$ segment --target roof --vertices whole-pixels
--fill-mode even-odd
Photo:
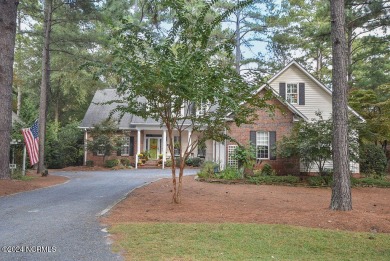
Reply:
[[[109,118],[111,112],[119,105],[122,103],[118,103],[104,104],[114,100],[119,100],[122,98],[117,94],[116,89],[104,89],[102,90],[98,90],[95,94],[84,117],[84,118],[80,125],[80,128],[91,128]],[[139,123],[146,124],[153,124],[158,125],[159,123],[152,119],[145,120],[141,118],[131,114],[125,114],[120,120],[117,125],[119,129],[130,129],[130,125]],[[118,119],[120,114],[114,113],[112,117],[114,119]]]

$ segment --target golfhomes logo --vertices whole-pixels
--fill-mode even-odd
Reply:
[[[57,248],[54,246],[2,246],[1,248],[1,252],[10,253],[52,253],[56,252]]]

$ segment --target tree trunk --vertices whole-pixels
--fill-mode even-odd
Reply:
[[[347,52],[345,29],[344,0],[331,0],[331,29],[333,62],[332,75],[333,94],[332,99],[333,123],[333,137],[332,141],[333,151],[333,171],[334,183],[332,189],[332,194],[331,198],[330,209],[347,211],[352,209],[352,201],[349,168],[348,141],[348,136],[347,93]]]
[[[0,149],[0,179],[10,179],[10,170],[9,168],[10,152],[11,130],[12,126],[12,93],[13,71],[14,54],[16,30],[17,8],[18,2],[14,0],[2,0],[0,3],[0,61],[1,64],[0,69]]]
[[[40,94],[40,99],[39,122],[39,159],[37,173],[45,173],[45,141],[46,125],[48,96],[48,92],[50,88],[50,36],[51,32],[52,0],[45,0],[44,5],[45,10],[44,11],[44,43],[42,55],[42,78]]]
[[[349,26],[347,33],[347,38],[348,36],[347,43],[347,79],[348,87],[351,88],[352,86],[352,76],[353,78],[352,71],[352,37],[353,29],[350,27]]]

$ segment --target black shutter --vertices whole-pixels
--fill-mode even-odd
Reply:
[[[121,156],[121,149],[120,147],[117,151],[117,156]]]
[[[299,83],[299,105],[305,105],[305,83]]]
[[[279,83],[279,95],[284,99],[286,99],[286,83]]]
[[[250,131],[250,142],[251,146],[256,146],[256,131]]]
[[[269,147],[270,153],[270,160],[276,160],[276,132],[274,131],[270,131],[269,134],[270,139],[269,143],[270,149]]]
[[[93,156],[97,156],[97,151],[93,151]]]
[[[135,146],[134,141],[134,136],[132,136],[130,137],[129,152],[129,156],[134,156],[134,144]]]

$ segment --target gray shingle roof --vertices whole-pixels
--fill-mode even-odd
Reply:
[[[121,103],[101,104],[114,100],[119,100],[120,98],[115,89],[104,89],[96,91],[96,92],[80,126],[80,128],[90,128],[95,125],[100,123],[108,118],[111,111],[115,109]],[[152,124],[159,125],[159,123],[152,119],[145,120],[141,118],[131,114],[125,114],[118,124],[118,129],[130,129],[130,125],[139,124]],[[113,115],[113,119],[118,119],[119,114],[117,113]]]

